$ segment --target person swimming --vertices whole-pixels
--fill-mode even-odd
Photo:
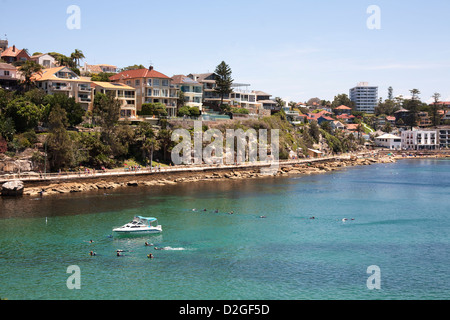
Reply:
[[[161,248],[160,246],[160,248],[156,247],[153,248],[156,250],[165,250],[165,248]]]
[[[153,259],[154,257],[151,253],[146,256],[150,259]]]
[[[92,256],[96,256],[96,253],[92,251],[90,251],[89,255]]]
[[[218,213],[219,211],[217,208],[214,212],[214,213]]]
[[[149,244],[148,242],[145,242],[145,246],[153,246],[153,244]]]

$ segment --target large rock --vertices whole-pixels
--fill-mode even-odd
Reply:
[[[2,185],[1,195],[4,196],[19,196],[23,195],[24,187],[24,185],[22,181],[17,180],[13,181],[7,182]]]

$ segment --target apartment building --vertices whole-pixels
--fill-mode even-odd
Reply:
[[[137,117],[135,88],[126,85],[121,83],[115,83],[105,82],[93,81],[91,85],[93,92],[94,97],[96,93],[108,94],[112,94],[115,98],[121,102],[120,112],[120,116],[121,120],[130,119],[134,119]]]
[[[450,126],[441,126],[443,127],[438,127],[437,131],[439,142],[439,147],[442,148],[450,148]]]
[[[44,90],[48,94],[52,94],[61,93],[65,94],[69,97],[74,97],[76,102],[81,104],[84,110],[88,111],[91,107],[92,98],[91,86],[91,82],[90,78],[82,77],[79,76],[70,69],[64,66],[63,67],[49,68],[44,70],[37,74],[33,75],[32,80],[36,82],[37,87]]]
[[[151,67],[147,69],[126,70],[110,77],[110,81],[118,83],[122,83],[135,89],[136,99],[136,110],[139,111],[142,109],[142,104],[147,103],[161,103],[166,106],[169,117],[175,117],[177,112],[178,89],[172,84],[172,79],[165,75],[155,70]]]
[[[358,85],[350,90],[350,100],[355,103],[356,110],[367,113],[374,113],[375,108],[378,102],[378,87],[374,86],[369,86],[368,82],[363,82],[356,84]]]
[[[439,148],[439,142],[438,135],[436,130],[408,130],[401,133],[402,148],[405,150],[434,150]]]
[[[198,107],[201,112],[204,104],[202,102],[203,98],[203,85],[200,83],[184,75],[174,75],[172,78],[172,84],[179,90],[184,93],[185,105],[191,107]]]

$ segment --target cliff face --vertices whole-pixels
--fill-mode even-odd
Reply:
[[[6,157],[5,159],[1,160],[0,161],[0,174],[20,173],[29,172],[33,171],[33,165],[32,161],[28,160],[15,160],[11,158]]]

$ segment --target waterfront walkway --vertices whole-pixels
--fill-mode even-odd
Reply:
[[[338,156],[334,156],[315,158],[304,158],[292,160],[281,160],[277,162],[268,162],[264,161],[256,162],[246,162],[241,164],[227,165],[222,164],[218,165],[195,165],[189,166],[185,165],[179,166],[157,167],[131,168],[107,170],[90,170],[86,172],[82,171],[74,172],[46,173],[17,173],[0,176],[0,184],[13,180],[18,180],[31,182],[48,181],[65,181],[75,179],[87,179],[107,177],[111,177],[149,175],[160,173],[191,172],[196,171],[204,172],[209,171],[228,169],[265,168],[272,168],[276,169],[282,166],[318,162],[342,160],[346,160],[356,156],[369,156],[366,152],[365,154],[347,154]]]

